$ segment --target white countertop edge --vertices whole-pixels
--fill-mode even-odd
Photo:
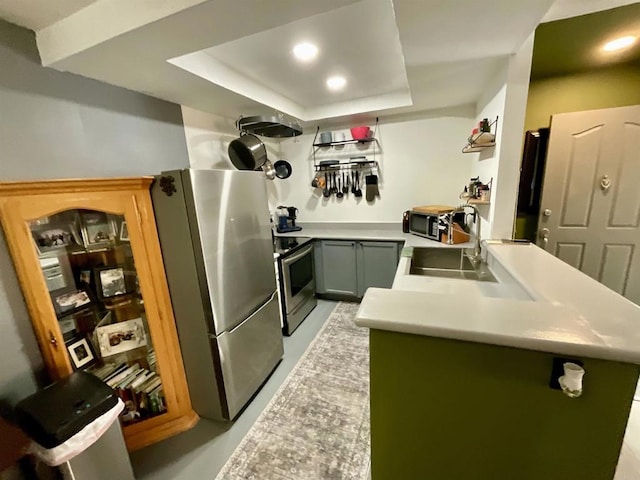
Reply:
[[[453,330],[428,326],[424,327],[396,322],[392,327],[386,320],[377,320],[359,316],[355,321],[355,325],[372,329],[454,340],[544,352],[563,356],[592,358],[634,364],[640,364],[640,356],[637,352],[618,350],[613,351],[610,347],[604,345],[582,344],[576,344],[564,342],[525,338],[516,336],[505,336],[498,334],[482,332],[472,332],[461,330]]]
[[[451,295],[430,294],[418,292],[396,291],[385,289],[371,288],[366,292],[355,319],[356,325],[372,329],[442,338],[545,352],[560,355],[593,358],[635,364],[640,364],[640,352],[617,346],[613,347],[609,342],[590,329],[579,312],[572,308],[540,302],[484,298],[475,300],[483,303],[483,307],[474,312],[459,303],[451,303]],[[504,333],[506,322],[524,322],[513,327],[512,334]],[[441,310],[426,320],[420,316],[429,309],[433,311]],[[443,310],[448,316],[445,324],[437,322],[438,314],[443,315]],[[539,322],[531,323],[527,317],[543,316]],[[567,341],[563,336],[572,336],[577,341]],[[470,320],[469,315],[475,315]]]

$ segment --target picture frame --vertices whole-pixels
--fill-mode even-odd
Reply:
[[[52,300],[55,311],[57,315],[66,315],[81,308],[85,307],[91,304],[92,300],[88,293],[85,289],[79,289],[77,290],[65,291],[52,295]]]
[[[120,231],[119,240],[123,242],[128,242],[130,241],[127,223],[125,220],[123,220],[120,227]]]
[[[115,266],[103,267],[95,270],[95,275],[96,289],[99,297],[103,299],[116,297],[130,293],[130,289],[126,280],[126,271],[124,266],[117,265]]]
[[[93,211],[82,211],[80,215],[82,227],[82,236],[86,249],[95,249],[107,247],[112,243],[116,236],[116,229],[114,223],[105,212]]]
[[[101,356],[105,357],[125,352],[138,348],[143,347],[147,345],[147,339],[143,321],[141,317],[108,325],[97,327],[95,331]]]
[[[91,344],[86,337],[76,337],[66,343],[67,350],[74,370],[87,367],[96,362],[96,356]]]
[[[72,314],[61,318],[58,320],[59,324],[59,327],[65,341],[69,341],[77,336],[75,320]]]
[[[88,288],[91,286],[92,282],[92,273],[93,273],[91,269],[81,269],[78,273],[78,284]]]
[[[78,250],[83,248],[83,243],[78,231],[75,222],[67,223],[50,223],[41,225],[31,226],[31,232],[39,257],[52,252],[65,249]]]

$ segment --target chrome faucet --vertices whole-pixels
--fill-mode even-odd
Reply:
[[[466,208],[473,208],[475,221],[477,225],[475,242],[472,256],[468,255],[470,260],[474,263],[482,263],[481,248],[481,219],[477,207],[471,204],[461,204],[455,208],[450,214],[447,241],[449,245],[453,244],[453,236],[454,214],[460,212],[464,212]]]

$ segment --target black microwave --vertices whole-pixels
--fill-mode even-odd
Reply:
[[[409,215],[409,232],[421,236],[438,241],[440,241],[439,226],[439,214],[430,214],[411,211]]]

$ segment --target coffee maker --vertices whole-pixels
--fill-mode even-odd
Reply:
[[[295,225],[296,216],[297,208],[292,206],[288,207],[284,206],[278,206],[276,210],[276,219],[277,217],[276,229],[278,233],[284,233],[298,231],[302,230],[302,227]]]

